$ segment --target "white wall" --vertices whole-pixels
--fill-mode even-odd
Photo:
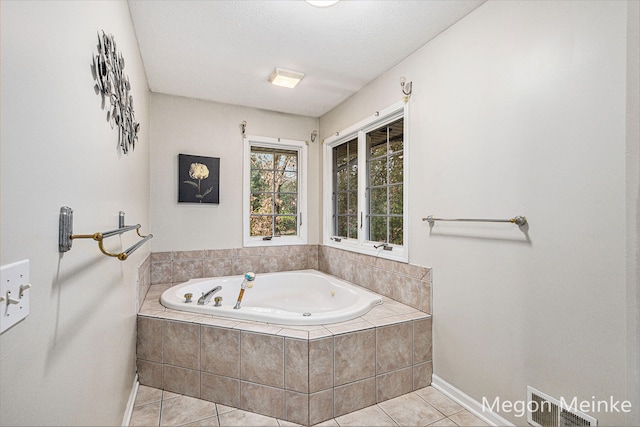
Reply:
[[[401,99],[399,76],[413,82],[410,118],[410,262],[433,267],[434,374],[479,402],[483,399],[525,400],[527,384],[558,398],[632,400],[634,413],[594,413],[602,425],[635,424],[639,415],[637,325],[638,181],[637,126],[627,127],[627,96],[636,108],[628,120],[637,120],[637,85],[626,86],[628,67],[637,84],[637,66],[627,66],[627,56],[637,58],[637,9],[627,33],[627,2],[586,1],[566,2],[489,1],[319,120],[321,137],[328,136]],[[431,214],[444,217],[499,218],[526,215],[530,224],[522,229],[510,224],[436,223],[432,229],[421,218]],[[527,421],[503,410],[500,415],[518,425]]]
[[[242,247],[242,167],[243,139],[240,123],[247,121],[246,133],[250,135],[309,141],[311,132],[318,129],[318,119],[269,111],[154,93],[151,97],[151,137],[153,144],[151,151],[151,196],[152,228],[154,236],[153,252],[232,248]],[[193,204],[177,202],[178,153],[220,158],[220,204]],[[309,144],[308,222],[309,226],[309,244],[318,244],[319,198],[319,180],[312,177],[319,177],[319,141]]]
[[[632,1],[628,3],[627,16],[627,98],[626,171],[626,194],[627,202],[626,219],[627,251],[626,255],[627,309],[627,371],[629,375],[627,382],[628,395],[636,402],[640,401],[640,324],[640,253],[640,77],[640,2]],[[640,409],[637,404],[633,414],[636,420],[640,418]]]
[[[82,234],[118,228],[118,211],[125,211],[127,223],[142,223],[142,233],[149,232],[149,126],[148,87],[126,1],[53,2],[1,1],[0,6],[1,26],[1,125],[0,142],[1,164],[1,261],[2,265],[25,259],[31,260],[30,316],[0,336],[0,425],[120,425],[135,376],[136,268],[150,252],[150,245],[145,245],[124,262],[102,255],[93,240],[75,240],[70,253],[58,253],[58,219],[60,207],[66,205],[74,209],[74,233]],[[90,66],[97,49],[98,30],[112,33],[126,61],[125,73],[130,77],[137,121],[141,123],[140,137],[134,152],[124,156],[117,145],[117,132],[107,123],[100,96],[96,94]],[[125,249],[140,239],[133,232],[107,240],[107,247],[112,250]]]

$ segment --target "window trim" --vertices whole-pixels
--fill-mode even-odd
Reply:
[[[407,103],[400,101],[372,115],[324,140],[323,160],[323,244],[328,246],[403,262],[409,262],[409,237],[408,226],[409,200],[408,196],[409,182],[410,145],[409,140],[409,107]],[[390,251],[373,247],[378,242],[366,241],[366,225],[362,222],[366,220],[367,206],[366,191],[368,186],[367,179],[366,133],[392,122],[400,118],[404,118],[403,133],[403,148],[404,152],[403,175],[403,245],[389,245],[394,248]],[[358,238],[354,239],[342,238],[339,242],[333,239],[333,205],[332,201],[333,183],[333,148],[356,137],[358,138]]]
[[[243,247],[281,246],[286,245],[302,245],[307,244],[307,222],[307,156],[308,147],[305,141],[249,135],[243,137],[243,214]],[[294,236],[281,236],[275,237],[270,240],[263,240],[263,237],[255,236],[250,236],[250,175],[251,171],[250,154],[252,146],[298,151],[298,234]]]

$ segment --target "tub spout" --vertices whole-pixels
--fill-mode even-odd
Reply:
[[[211,299],[214,294],[222,289],[222,286],[216,286],[216,287],[205,293],[199,298],[197,304],[200,305],[204,305],[209,303]]]
[[[241,285],[240,293],[239,294],[238,299],[235,306],[234,305],[234,309],[240,309],[240,307],[244,292],[246,288],[250,288],[254,285],[252,283],[255,279],[255,273],[251,272],[248,272],[244,275],[244,279]]]

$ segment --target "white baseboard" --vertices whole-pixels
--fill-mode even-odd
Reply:
[[[132,388],[124,415],[122,423],[122,427],[128,427],[130,424],[132,414],[136,398],[139,385],[138,378],[138,374],[136,374],[134,378],[133,384]]]
[[[514,426],[514,425],[496,413],[491,411],[486,408],[483,408],[482,404],[434,374],[432,377],[431,387],[432,386],[443,393],[447,396],[461,405],[470,412],[485,422],[492,426]]]

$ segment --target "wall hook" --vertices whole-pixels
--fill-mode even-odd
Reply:
[[[318,135],[318,131],[317,130],[313,130],[310,137],[312,143],[314,143]]]
[[[241,127],[242,134],[245,135],[247,123],[246,121],[242,121],[240,125]]]
[[[412,93],[412,82],[406,82],[406,77],[402,76],[401,78],[400,76],[400,83],[402,91],[405,96],[404,97],[404,101],[407,102]]]

